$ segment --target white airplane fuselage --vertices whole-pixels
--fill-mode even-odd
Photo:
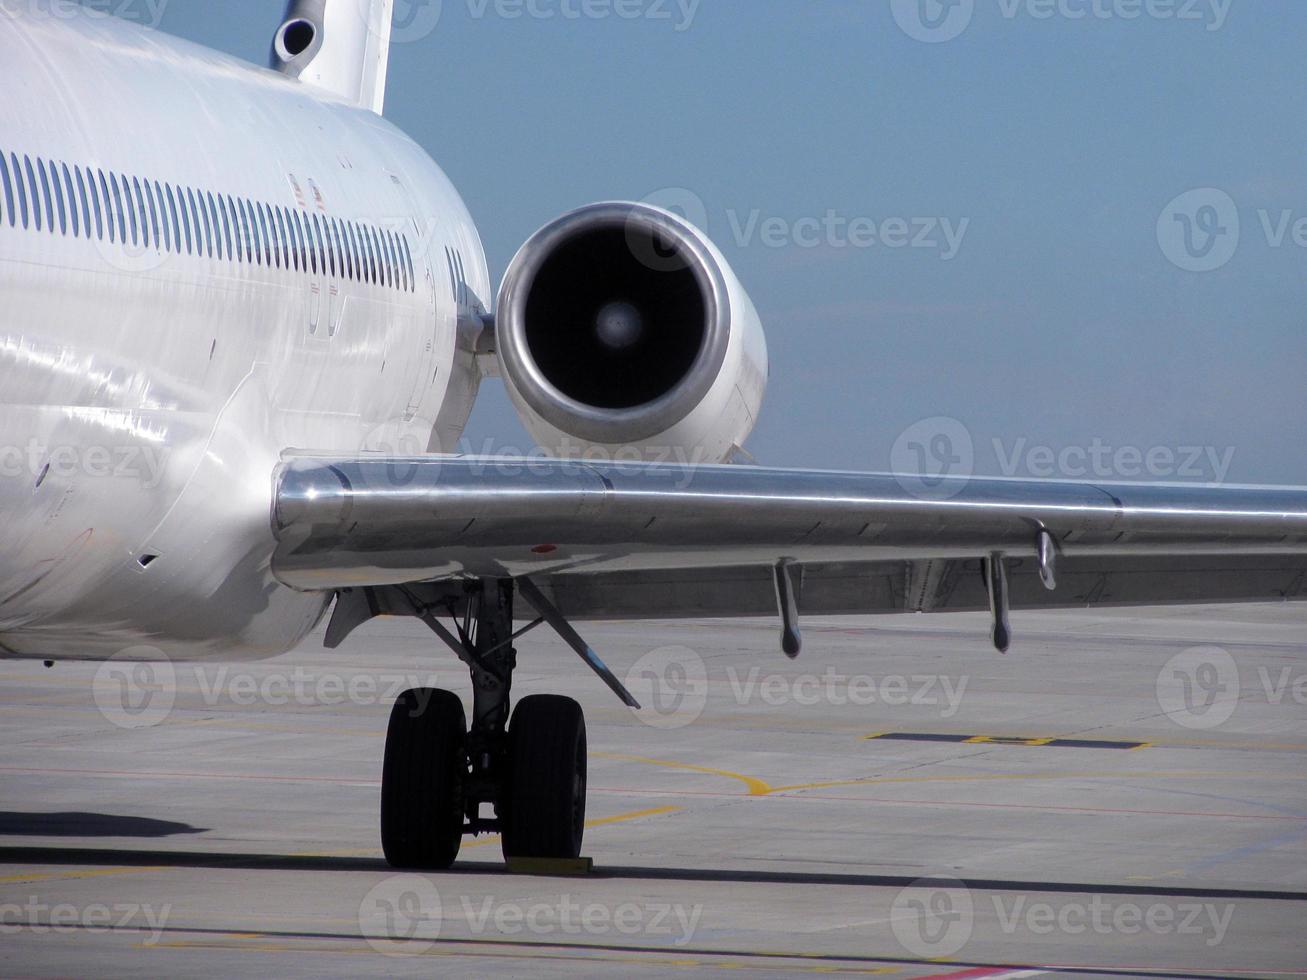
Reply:
[[[94,660],[110,656],[235,659],[276,655],[294,646],[321,619],[328,597],[285,588],[270,574],[272,475],[283,449],[423,451],[462,430],[476,385],[471,356],[458,350],[458,325],[479,313],[491,290],[483,249],[466,207],[445,175],[418,145],[375,114],[281,75],[112,18],[12,16],[0,17],[0,57],[7,87],[0,109],[0,498],[0,655]]]

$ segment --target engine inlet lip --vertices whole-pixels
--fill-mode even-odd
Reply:
[[[705,398],[721,374],[730,338],[730,298],[716,258],[694,227],[672,213],[645,204],[616,202],[588,206],[562,216],[532,236],[511,263],[500,292],[496,324],[497,344],[504,377],[530,409],[558,430],[591,443],[613,445],[643,441],[666,431],[685,419]],[[531,353],[527,337],[525,309],[538,272],[556,249],[576,237],[613,228],[667,236],[687,261],[704,298],[705,338],[686,376],[673,391],[636,407],[615,409],[594,407],[576,400],[561,391],[543,374]]]

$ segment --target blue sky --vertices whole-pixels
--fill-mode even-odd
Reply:
[[[912,444],[926,446],[943,430],[979,473],[1307,483],[1307,113],[1307,5],[1297,0],[950,0],[667,0],[470,0],[442,0],[438,20],[397,0],[414,36],[394,45],[387,116],[425,146],[457,183],[479,225],[495,281],[521,242],[549,218],[586,202],[616,197],[690,202],[753,295],[768,331],[773,377],[751,449],[765,463],[881,470],[903,465]],[[170,0],[161,28],[262,64],[282,7],[276,0]],[[467,437],[474,448],[530,445],[496,381],[485,387]]]

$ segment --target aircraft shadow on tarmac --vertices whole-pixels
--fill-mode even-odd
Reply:
[[[0,846],[0,864],[98,865],[215,868],[259,870],[343,872],[389,872],[393,870],[382,858],[355,856],[265,854],[78,847]],[[595,880],[629,880],[703,882],[727,882],[782,885],[827,885],[902,888],[918,883],[922,876],[662,867],[600,866],[588,877]],[[1080,882],[1043,882],[1012,879],[960,879],[969,889],[981,891],[1018,891],[1023,893],[1145,895],[1238,900],[1307,901],[1307,892],[1248,888]],[[505,866],[499,862],[459,863],[441,876],[506,875]]]
[[[154,838],[205,832],[206,828],[198,828],[185,823],[138,816],[83,812],[34,812],[0,811],[0,836],[95,837]]]

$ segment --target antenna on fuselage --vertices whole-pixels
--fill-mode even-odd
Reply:
[[[271,67],[288,76],[333,93],[379,114],[383,111],[393,13],[393,0],[291,0],[272,43]]]

